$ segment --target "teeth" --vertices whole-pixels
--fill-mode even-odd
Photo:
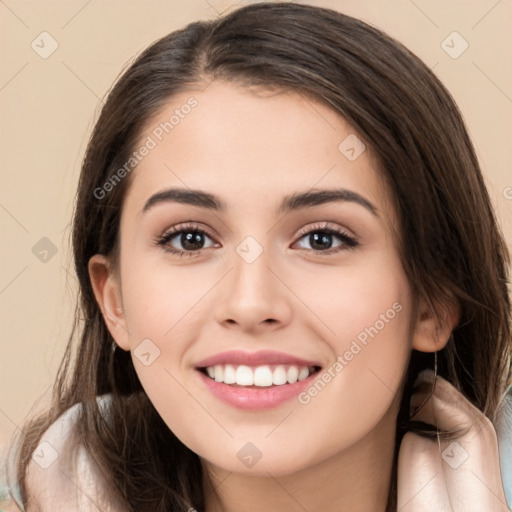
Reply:
[[[287,371],[287,379],[288,383],[293,384],[293,383],[297,382],[298,378],[299,372],[298,368],[294,366],[290,366]]]
[[[287,380],[286,375],[286,370],[284,366],[277,366],[274,371],[273,374],[273,384],[276,385],[281,385],[286,384]]]
[[[236,370],[234,366],[230,365],[226,365],[224,369],[224,383],[227,384],[235,384],[236,382]]]
[[[299,372],[298,376],[298,380],[301,381],[305,379],[309,376],[309,369],[304,367],[302,367]]]
[[[272,372],[268,366],[261,366],[256,368],[254,372],[254,384],[257,386],[271,386],[273,382],[273,376]]]
[[[223,382],[224,380],[224,371],[223,366],[219,365],[216,365],[214,368],[214,373],[215,377],[214,377],[217,382]]]
[[[292,384],[305,379],[315,370],[309,367],[301,367],[292,365],[288,366],[280,365],[274,366],[264,365],[256,367],[251,367],[244,365],[234,365],[226,364],[205,368],[208,376],[218,382],[222,382],[229,385],[268,387],[274,385],[280,386],[287,383]]]
[[[236,373],[236,384],[243,386],[249,386],[254,384],[254,376],[253,372],[250,367],[242,365],[237,368]]]

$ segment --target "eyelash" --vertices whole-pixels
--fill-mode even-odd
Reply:
[[[350,236],[344,231],[327,223],[320,225],[316,225],[301,232],[298,236],[299,240],[312,233],[321,233],[330,235],[334,235],[340,239],[343,245],[337,248],[318,251],[311,249],[302,249],[326,255],[337,253],[344,250],[354,249],[359,246],[359,242],[354,237]],[[155,239],[155,245],[163,247],[166,252],[177,255],[184,256],[194,256],[206,249],[201,249],[194,251],[184,251],[175,249],[168,245],[170,241],[180,234],[193,232],[205,235],[212,239],[215,239],[208,231],[198,227],[196,224],[184,224],[171,228]]]

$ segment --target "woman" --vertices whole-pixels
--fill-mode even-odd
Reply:
[[[427,67],[400,44],[362,22],[330,10],[303,5],[261,3],[242,8],[216,21],[195,23],[156,42],[131,65],[112,90],[94,130],[82,168],[74,220],[73,246],[81,293],[75,331],[82,330],[75,360],[69,343],[50,413],[25,429],[18,474],[25,510],[206,510],[384,510],[507,510],[495,428],[510,381],[510,302],[507,294],[508,258],[470,140],[452,98]]]

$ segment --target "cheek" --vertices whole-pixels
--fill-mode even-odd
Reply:
[[[172,405],[176,405],[190,400],[190,396],[183,392],[183,385],[189,385],[182,379],[186,368],[188,349],[201,337],[208,315],[212,315],[214,305],[212,301],[213,294],[208,293],[219,278],[211,269],[173,267],[164,264],[150,265],[142,261],[138,265],[130,261],[136,271],[128,272],[122,278],[123,305],[128,329],[133,362],[141,383],[154,404],[161,413]]]
[[[358,268],[344,269],[329,274],[329,278],[320,278],[310,284],[308,291],[308,304],[318,315],[328,330],[322,328],[322,333],[329,332],[324,338],[331,348],[332,363],[311,392],[307,391],[303,398],[304,403],[316,403],[315,408],[331,410],[337,421],[354,426],[361,431],[376,423],[389,408],[400,389],[401,380],[406,370],[411,350],[410,334],[412,314],[412,305],[410,288],[397,257],[381,257]]]
[[[185,331],[188,338],[194,338],[193,330],[199,319],[198,313],[204,308],[202,303],[216,279],[210,270],[197,267],[174,267],[160,263],[156,266],[144,264],[136,266],[136,271],[123,278],[123,302],[132,344],[143,338],[150,338],[161,344],[173,338],[172,348],[179,348],[176,342]]]
[[[411,296],[409,284],[397,259],[384,254],[379,258],[372,258],[360,264],[338,269],[326,267],[317,271],[312,279],[308,279],[307,284],[301,284],[302,278],[298,276],[293,285],[296,289],[302,286],[301,292],[309,309],[317,314],[317,324],[322,323],[327,329],[328,334],[325,339],[338,355],[350,349],[352,342],[356,340],[362,348],[371,346],[376,350],[391,349],[391,345],[408,345],[411,314]]]
[[[205,275],[200,271],[191,272],[178,268],[138,265],[137,271],[125,276],[123,283],[123,299],[133,363],[141,384],[154,406],[171,430],[181,438],[188,440],[189,431],[194,431],[191,424],[205,424],[204,411],[192,397],[189,391],[188,375],[184,372],[185,364],[184,358],[190,345],[200,337],[201,327],[204,323],[205,315],[212,306],[205,296],[215,281],[211,275]]]

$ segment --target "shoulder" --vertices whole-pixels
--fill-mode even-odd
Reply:
[[[62,512],[95,511],[99,509],[104,511],[122,512],[108,503],[108,493],[97,468],[85,449],[73,433],[82,406],[78,403],[63,413],[47,430],[41,438],[37,447],[34,451],[27,470],[26,483],[28,498],[27,512],[48,512],[58,510]],[[110,402],[110,394],[98,398],[101,410],[105,410],[104,406]]]

